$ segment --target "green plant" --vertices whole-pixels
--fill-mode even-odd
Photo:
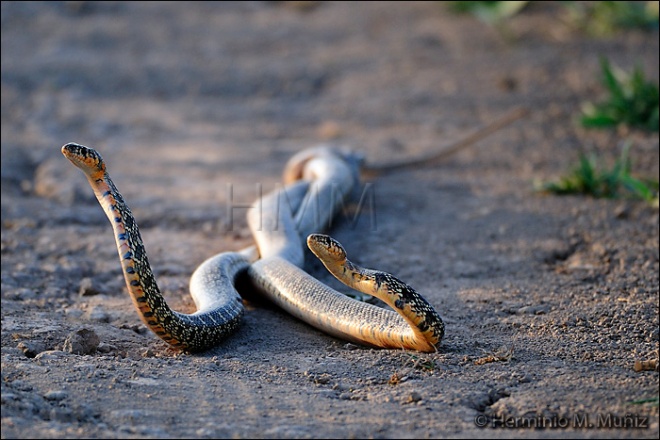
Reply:
[[[512,17],[525,7],[530,1],[449,1],[449,9],[457,13],[468,13],[487,23],[492,24],[498,23],[505,19]]]
[[[629,156],[630,143],[625,143],[620,157],[615,163],[611,169],[603,169],[599,167],[597,159],[592,156],[588,158],[585,154],[580,154],[579,163],[573,170],[556,182],[547,183],[541,186],[540,190],[560,194],[586,194],[600,198],[615,198],[626,197],[644,200],[658,207],[658,181],[649,179],[639,179],[631,175],[631,162]]]
[[[605,36],[610,35],[623,28],[651,29],[658,26],[658,1],[641,2],[621,1],[598,1],[596,2],[565,2],[569,22],[588,33],[597,36]]]
[[[659,98],[658,85],[646,80],[643,72],[638,65],[630,75],[618,69],[613,69],[605,58],[601,58],[602,76],[602,83],[609,92],[608,100],[596,104],[590,103],[585,104],[580,124],[588,128],[605,128],[625,124],[629,126],[641,128],[651,131],[658,131],[659,123]]]
[[[653,398],[642,399],[631,401],[630,404],[638,405],[651,404],[648,406],[653,406],[658,407],[660,402],[660,398],[656,397],[651,397]]]

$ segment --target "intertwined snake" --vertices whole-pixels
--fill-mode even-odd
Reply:
[[[143,245],[138,227],[128,207],[109,176],[99,152],[81,145],[70,143],[61,147],[64,156],[84,172],[112,226],[128,291],[143,321],[158,336],[176,348],[188,351],[201,351],[216,345],[238,328],[243,311],[242,300],[234,285],[237,277],[246,271],[254,284],[271,300],[295,316],[332,335],[371,346],[434,351],[444,334],[444,325],[439,315],[417,292],[389,274],[362,269],[347,261],[340,244],[327,236],[310,235],[328,224],[356,183],[358,160],[353,155],[325,148],[308,150],[294,158],[287,168],[287,186],[268,195],[250,210],[247,220],[258,245],[238,252],[223,253],[210,258],[200,265],[191,277],[190,290],[198,310],[193,314],[185,314],[174,311],[168,306],[158,288]],[[304,261],[301,237],[309,236],[308,244],[331,272],[352,287],[379,297],[395,309],[399,314],[348,297],[333,290],[300,269]]]
[[[281,210],[277,221],[285,227],[275,230],[269,227],[258,229],[259,219],[255,209],[248,212],[248,222],[262,257],[248,267],[249,277],[270,300],[294,316],[327,333],[344,339],[375,347],[412,349],[422,351],[435,351],[444,333],[444,325],[441,318],[418,293],[384,272],[372,271],[379,276],[372,279],[374,283],[381,283],[382,288],[392,287],[387,296],[380,295],[381,289],[377,289],[379,298],[390,304],[396,304],[395,312],[353,299],[325,285],[301,269],[302,264],[292,264],[293,260],[287,257],[303,247],[298,238],[309,236],[308,243],[322,244],[312,232],[325,227],[338,208],[342,199],[350,193],[358,178],[357,171],[360,159],[349,152],[341,152],[325,148],[316,148],[303,151],[292,157],[285,169],[285,182],[293,182],[297,179],[307,179],[314,183],[307,195],[313,208],[306,212],[302,208],[310,205],[304,202],[297,213],[299,234],[286,234],[282,232],[296,227],[296,222],[286,214],[291,211]],[[343,270],[356,276],[365,276],[365,281],[373,275],[354,265],[339,264]],[[338,266],[319,252],[319,256],[328,268]],[[354,286],[368,294],[377,293],[371,286]],[[315,225],[309,222],[311,216],[320,222]],[[414,312],[419,312],[417,318],[408,322]],[[279,247],[268,246],[272,242],[282,243]]]

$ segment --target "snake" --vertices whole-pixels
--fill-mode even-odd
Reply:
[[[145,249],[138,226],[130,209],[107,172],[104,160],[96,150],[76,143],[68,143],[62,147],[62,154],[84,173],[112,226],[120,261],[128,292],[141,319],[149,329],[175,349],[192,352],[203,351],[216,345],[237,330],[244,312],[242,298],[235,287],[237,279],[245,273],[251,262],[258,258],[258,251],[253,245],[238,252],[223,252],[204,261],[193,273],[190,280],[190,293],[197,308],[196,313],[186,314],[172,310],[165,300],[158,286]],[[300,203],[307,190],[307,183],[302,181],[285,189],[286,198],[294,208]]]
[[[412,288],[389,274],[361,268],[347,260],[342,246],[334,239],[313,232],[326,228],[349,194],[355,189],[362,157],[350,151],[319,147],[305,150],[292,158],[285,169],[285,187],[274,191],[254,203],[248,214],[248,223],[257,244],[237,252],[223,252],[206,260],[193,272],[190,282],[190,293],[197,308],[195,313],[187,314],[172,310],[166,302],[157,284],[135,218],[107,172],[105,162],[97,151],[79,144],[69,143],[62,147],[62,152],[69,161],[82,170],[112,226],[120,261],[128,292],[141,319],[150,330],[174,348],[189,352],[203,351],[215,346],[237,330],[244,312],[242,298],[235,285],[239,277],[246,274],[254,287],[270,300],[294,316],[333,336],[373,347],[411,349],[421,351],[435,351],[444,333],[444,322],[430,304]],[[325,285],[303,270],[304,260],[302,237],[307,237],[307,244],[328,269],[348,285],[384,300],[395,312],[353,299]],[[344,260],[335,257],[343,251]]]
[[[363,161],[362,155],[351,150],[323,146],[304,150],[291,158],[285,167],[284,180],[288,185],[300,179],[315,182],[294,218],[287,216],[292,211],[280,210],[277,221],[281,228],[263,227],[256,210],[250,210],[247,220],[262,256],[248,267],[248,278],[269,300],[295,317],[320,330],[335,337],[371,347],[406,349],[428,352],[436,351],[444,333],[444,323],[433,307],[416,291],[390,274],[381,271],[364,269],[347,260],[342,245],[331,237],[313,232],[326,228],[340,205],[355,187]],[[349,287],[378,297],[395,310],[390,310],[354,299],[329,287],[303,270],[298,252],[302,246],[300,237],[306,237],[307,245],[329,270]],[[284,234],[290,228],[297,228],[298,234]],[[361,283],[347,282],[351,277],[359,278]],[[336,258],[340,252],[344,252],[344,259]],[[289,258],[295,254],[297,259]]]
[[[410,349],[429,352],[436,351],[444,335],[445,326],[437,311],[413,288],[389,273],[363,268],[348,260],[343,246],[333,238],[317,232],[329,228],[333,217],[357,186],[361,176],[377,176],[396,170],[417,168],[434,164],[525,115],[526,109],[517,108],[438,153],[397,163],[366,164],[363,156],[349,149],[319,147],[303,150],[288,160],[284,174],[284,188],[274,191],[255,203],[248,214],[248,223],[257,244],[236,252],[222,252],[207,259],[193,272],[190,282],[190,293],[197,308],[197,312],[186,314],[172,310],[166,302],[156,283],[137,224],[129,208],[110,177],[100,153],[93,149],[72,142],[61,147],[63,155],[84,173],[112,226],[127,290],[142,321],[159,337],[176,349],[190,352],[203,351],[215,346],[237,330],[244,312],[242,297],[235,287],[237,280],[244,274],[264,296],[294,316],[331,335],[372,347]],[[348,286],[381,299],[394,310],[389,310],[351,298],[325,285],[304,271],[303,236],[312,252],[334,276]]]

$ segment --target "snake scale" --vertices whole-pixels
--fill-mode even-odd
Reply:
[[[200,265],[191,276],[190,291],[198,310],[190,315],[172,310],[165,301],[157,285],[134,217],[110,177],[100,154],[94,149],[70,142],[62,147],[63,155],[83,172],[111,223],[128,292],[142,320],[155,334],[175,348],[190,352],[203,351],[218,344],[237,329],[244,311],[241,297],[233,285],[241,274],[247,274],[253,285],[270,300],[298,318],[334,336],[374,347],[412,349],[422,351],[435,351],[444,333],[444,325],[440,317],[424,298],[404,283],[387,273],[363,269],[348,261],[340,244],[327,236],[312,234],[326,227],[359,180],[360,157],[350,152],[326,148],[317,148],[305,150],[292,158],[285,169],[286,186],[267,195],[249,210],[248,223],[257,244],[237,252],[227,252],[211,257]],[[350,286],[378,297],[390,305],[396,312],[352,299],[330,288],[302,270],[304,258],[302,237],[308,237],[307,244],[333,274]]]

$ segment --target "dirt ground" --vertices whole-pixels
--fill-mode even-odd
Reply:
[[[469,16],[454,16],[439,2],[386,3],[282,2],[208,3],[2,2],[2,27],[2,438],[177,438],[181,437],[290,438],[576,437],[658,438],[658,371],[633,371],[634,362],[658,358],[659,210],[643,202],[543,195],[534,190],[534,182],[555,179],[576,163],[580,150],[614,160],[625,139],[632,139],[633,168],[643,176],[658,178],[658,135],[626,130],[597,132],[581,129],[574,123],[583,102],[601,99],[600,56],[629,71],[637,62],[655,82],[658,78],[659,33],[632,30],[597,39],[565,25],[558,3],[535,4],[509,21],[506,34]],[[256,183],[266,191],[278,185],[283,167],[293,153],[321,142],[336,141],[362,151],[370,162],[402,160],[440,150],[521,105],[528,115],[435,166],[392,173],[361,184],[376,197],[356,222],[341,216],[331,230],[358,263],[390,272],[418,289],[444,317],[447,334],[436,354],[364,348],[330,337],[261,301],[250,301],[240,331],[216,348],[201,354],[177,354],[143,326],[126,293],[109,224],[81,173],[63,158],[59,147],[70,141],[98,148],[138,221],[160,286],[173,309],[192,313],[188,277],[203,260],[220,251],[240,249],[252,243],[242,207],[257,197]],[[345,292],[310,256],[306,267],[312,274]],[[99,345],[88,354],[75,354],[76,338],[94,341]]]

